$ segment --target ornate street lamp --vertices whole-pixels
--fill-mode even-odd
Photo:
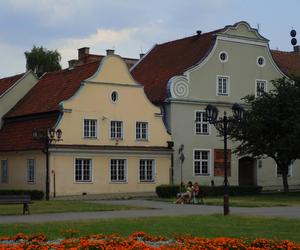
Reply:
[[[49,182],[49,145],[50,145],[54,142],[61,141],[62,132],[60,128],[56,130],[53,128],[48,129],[46,128],[36,128],[32,130],[32,134],[33,138],[42,142],[43,142],[44,146],[43,153],[45,153],[46,157],[46,190],[45,194],[46,200],[49,200],[50,180]]]
[[[208,122],[214,125],[216,129],[220,132],[221,135],[223,135],[224,141],[224,190],[223,209],[224,215],[228,215],[229,213],[229,194],[228,185],[227,162],[227,141],[228,131],[229,127],[233,125],[233,124],[242,120],[244,115],[244,108],[240,105],[236,103],[234,103],[232,107],[233,115],[232,117],[228,117],[226,113],[226,111],[224,111],[224,115],[218,119],[218,110],[216,106],[209,104],[205,109]]]

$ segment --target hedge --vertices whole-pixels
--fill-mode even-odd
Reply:
[[[229,186],[229,192],[230,196],[247,195],[253,195],[261,193],[262,187],[260,186]],[[176,197],[176,196],[180,191],[180,185],[176,185],[172,184],[173,185],[160,185],[156,187],[156,194],[161,198],[171,198]],[[203,191],[204,196],[222,196],[224,193],[224,186],[201,186],[201,190]]]
[[[0,189],[0,195],[19,195],[28,194],[30,195],[32,200],[42,200],[44,197],[44,192],[39,190],[18,190],[4,189]]]

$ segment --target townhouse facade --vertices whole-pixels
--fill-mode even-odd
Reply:
[[[242,98],[249,94],[260,95],[264,91],[272,90],[272,80],[287,76],[288,70],[295,69],[295,65],[290,65],[288,58],[293,57],[299,66],[300,54],[271,51],[268,44],[268,40],[246,22],[241,22],[204,34],[198,30],[196,35],[154,46],[130,71],[136,80],[145,86],[146,93],[152,102],[160,106],[164,114],[164,122],[174,141],[173,174],[173,182],[177,183],[190,181],[197,182],[201,185],[222,185],[224,180],[223,144],[222,137],[218,137],[218,133],[214,127],[208,123],[205,113],[205,107],[209,104],[216,105],[221,116],[225,110],[228,115],[232,114],[231,106],[235,103],[243,104]],[[235,146],[230,141],[228,153],[229,162],[229,185],[254,186],[258,185],[268,189],[280,189],[282,185],[282,179],[279,171],[274,161],[269,158],[257,160],[248,156],[239,157],[231,153]],[[291,188],[300,188],[300,164],[297,160],[290,169],[289,182]],[[180,160],[181,150],[185,157],[184,162]]]
[[[159,108],[155,106],[147,99],[142,85],[138,84],[131,76],[125,63],[121,58],[110,51],[109,55],[93,62],[87,63],[57,72],[46,73],[39,81],[4,117],[4,124],[0,132],[0,162],[6,162],[7,170],[6,178],[0,180],[0,187],[10,189],[31,189],[46,190],[47,170],[48,168],[50,196],[121,193],[154,192],[156,185],[169,183],[172,149],[167,144],[171,139],[164,126]],[[33,131],[43,130],[49,138],[51,131],[62,131],[61,140],[50,143],[46,150],[44,142],[33,137]]]

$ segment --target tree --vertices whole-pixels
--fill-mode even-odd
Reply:
[[[264,157],[272,157],[281,171],[284,190],[285,194],[289,192],[288,179],[288,171],[289,167],[295,160],[300,158],[300,78],[293,78],[293,80],[282,79],[272,81],[274,89],[267,93],[263,93],[262,96],[256,98],[252,95],[246,96],[244,99],[248,107],[244,119],[233,127],[229,137],[240,144],[233,151],[239,155],[248,155],[259,158]]]
[[[42,76],[45,72],[49,72],[59,70],[61,69],[60,63],[61,57],[60,53],[56,50],[55,51],[47,50],[46,48],[33,46],[32,50],[31,51],[27,51],[24,53],[26,58],[26,68],[27,70],[31,70],[36,73],[38,77]]]

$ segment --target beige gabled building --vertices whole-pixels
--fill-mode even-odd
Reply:
[[[50,196],[93,194],[120,193],[154,192],[156,185],[169,183],[172,151],[167,142],[171,139],[164,126],[159,108],[153,105],[146,97],[143,86],[132,78],[125,63],[121,57],[111,54],[97,61],[55,72],[45,74],[36,85],[4,118],[4,124],[0,132],[0,160],[7,162],[8,170],[8,177],[6,183],[0,182],[0,188],[33,189],[46,190],[46,161],[45,146],[42,141],[34,139],[32,134],[34,130],[60,129],[62,133],[62,140],[49,145],[49,160],[48,165]]]

